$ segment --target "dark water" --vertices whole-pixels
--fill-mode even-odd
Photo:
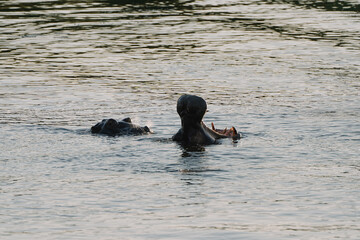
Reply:
[[[360,1],[228,1],[224,0],[182,1],[115,1],[64,1],[11,0],[0,3],[0,239],[360,239],[360,82]],[[218,144],[198,149],[186,149],[168,140],[181,126],[175,107],[177,98],[185,92],[203,96],[209,105],[204,121],[208,124],[213,121],[220,128],[235,126],[245,136],[237,144],[225,139]],[[130,116],[137,124],[150,126],[156,134],[131,137],[108,137],[91,135],[88,128],[102,119],[111,117],[121,119]]]

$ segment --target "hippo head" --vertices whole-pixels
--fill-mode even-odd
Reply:
[[[183,95],[178,99],[177,106],[177,111],[181,119],[181,127],[177,133],[173,135],[172,140],[180,142],[186,146],[203,145],[211,144],[216,143],[216,140],[222,138],[227,138],[240,139],[240,135],[233,126],[230,130],[224,129],[215,129],[214,123],[212,125],[212,129],[210,129],[204,124],[202,120],[205,113],[207,109],[207,105],[204,99],[200,97],[193,95]]]
[[[178,99],[177,104],[177,111],[181,119],[182,126],[183,128],[200,126],[204,115],[207,109],[207,105],[204,99],[200,97],[193,95],[183,95]]]
[[[104,134],[112,136],[119,135],[134,134],[136,135],[149,133],[151,132],[149,128],[147,126],[143,127],[138,126],[132,123],[130,118],[125,118],[124,120],[118,121],[114,119],[105,119],[95,125],[91,128],[91,132],[94,133]]]
[[[207,109],[207,105],[204,99],[200,97],[193,95],[183,95],[178,99],[177,106],[177,111],[181,119],[181,129],[171,138],[175,141],[181,142],[186,145],[206,144],[210,144],[215,142],[215,137],[210,134],[207,127],[203,124],[202,120],[205,113]]]

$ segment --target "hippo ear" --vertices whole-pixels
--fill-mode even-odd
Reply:
[[[145,132],[149,132],[150,133],[151,132],[149,128],[146,126],[145,125],[144,130]]]
[[[129,117],[122,120],[122,121],[130,123],[132,122],[130,118]]]

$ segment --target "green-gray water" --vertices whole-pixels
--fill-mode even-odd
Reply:
[[[14,0],[0,2],[0,239],[225,239],[360,239],[360,82],[360,1],[237,1],[233,0],[173,1],[137,1]],[[218,144],[191,151],[169,140],[180,127],[180,120],[176,112],[176,100],[183,93],[197,94],[207,100],[208,108],[204,121],[208,125],[213,121],[218,128],[235,126],[245,136],[236,144],[226,138]],[[120,118],[131,117],[135,123],[151,127],[154,135],[111,137],[91,135],[88,129],[102,118]]]

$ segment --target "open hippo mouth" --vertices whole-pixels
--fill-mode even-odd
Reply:
[[[234,139],[239,139],[240,137],[240,135],[235,128],[236,127],[231,127],[230,129],[224,128],[226,129],[216,129],[213,122],[212,124],[211,122],[212,130],[214,131],[221,135],[223,135],[225,137],[230,137]]]
[[[177,106],[177,111],[181,119],[181,128],[178,133],[173,136],[173,141],[179,141],[192,144],[208,144],[215,143],[216,139],[223,138],[228,138],[239,139],[240,137],[235,128],[233,127],[228,130],[227,128],[223,130],[219,129],[215,129],[213,122],[212,125],[212,129],[208,128],[202,121],[204,115],[207,109],[207,105],[204,99],[200,97],[193,95],[183,95],[178,99]]]
[[[151,133],[150,129],[147,126],[141,127],[137,125],[133,124],[130,118],[125,118],[124,120],[118,121],[114,119],[104,119],[100,122],[95,125],[91,128],[91,132],[113,136],[120,135],[128,135],[132,134],[135,135],[139,135],[149,133]]]

